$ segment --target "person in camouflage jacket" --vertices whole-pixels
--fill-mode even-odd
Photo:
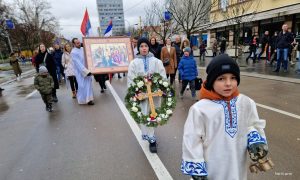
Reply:
[[[39,68],[39,72],[36,76],[34,80],[34,84],[35,88],[39,91],[43,100],[46,105],[46,110],[50,112],[52,112],[52,90],[54,87],[54,82],[52,78],[49,74],[47,68],[44,66],[40,66]]]

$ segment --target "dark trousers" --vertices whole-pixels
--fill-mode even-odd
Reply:
[[[190,86],[192,97],[195,97],[196,93],[195,92],[195,80],[189,80],[191,81],[187,80],[182,80],[182,87],[180,93],[182,96],[188,84],[190,85]]]
[[[68,78],[70,82],[70,84],[72,91],[77,91],[78,89],[78,84],[75,76],[68,76]]]
[[[175,74],[167,74],[167,78],[169,78],[170,75],[170,84],[173,85],[175,78]]]
[[[42,99],[47,106],[52,104],[52,95],[50,94],[44,94],[40,93],[42,98]]]
[[[213,57],[217,56],[217,52],[213,52]]]
[[[256,61],[256,55],[257,57],[256,52],[256,50],[250,50],[250,54],[249,55],[246,59],[247,64],[248,63],[248,59],[251,58],[252,53],[253,55],[252,60],[253,58],[253,63],[257,62]]]
[[[109,75],[106,74],[101,74],[97,75],[98,77],[97,78],[97,82],[98,80],[101,90],[107,89],[106,88],[105,81],[107,80],[107,76]]]

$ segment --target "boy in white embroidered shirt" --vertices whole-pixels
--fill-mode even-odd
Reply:
[[[252,160],[256,161],[265,157],[268,151],[267,143],[264,131],[266,121],[259,119],[255,103],[251,98],[239,93],[238,88],[240,81],[240,71],[236,62],[227,55],[223,54],[214,58],[210,63],[206,70],[207,74],[207,78],[202,87],[200,93],[200,101],[196,103],[191,107],[184,127],[183,144],[183,149],[181,171],[185,174],[192,176],[193,179],[230,180],[247,180],[247,148]]]

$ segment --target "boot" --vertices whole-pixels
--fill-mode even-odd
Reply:
[[[75,100],[76,96],[76,91],[72,91],[72,98],[74,98]]]
[[[157,145],[156,141],[152,142],[149,142],[149,149],[151,153],[157,153]]]
[[[53,102],[58,102],[58,100],[56,95],[53,95]]]
[[[49,111],[49,104],[47,102],[45,109],[47,111]]]
[[[51,112],[53,111],[52,104],[50,102],[48,106],[48,111]]]

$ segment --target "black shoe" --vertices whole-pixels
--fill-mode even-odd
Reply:
[[[275,69],[275,70],[272,71],[274,72],[279,72],[279,69]]]
[[[58,102],[57,96],[55,95],[54,94],[52,102],[53,101],[54,102]]]
[[[149,143],[149,149],[151,153],[157,153],[157,145],[156,141],[152,143]]]
[[[0,87],[0,91],[3,91],[5,89],[1,88]]]
[[[119,76],[118,75],[118,79],[121,79],[123,77]]]
[[[86,104],[90,105],[94,105],[94,102],[92,101],[90,101]]]
[[[103,89],[99,92],[104,93],[104,90]]]
[[[52,106],[53,105],[49,104],[48,109],[49,112],[52,112],[53,110]]]

